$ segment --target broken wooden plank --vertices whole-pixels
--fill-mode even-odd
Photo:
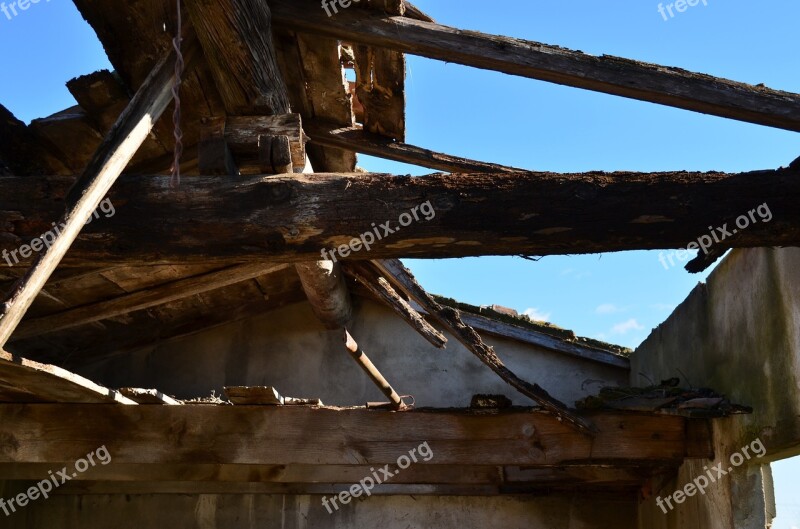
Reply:
[[[174,50],[163,58],[139,90],[98,149],[82,176],[76,181],[67,198],[67,211],[60,221],[63,225],[55,240],[34,260],[33,266],[7,299],[0,313],[0,348],[5,344],[42,288],[59,264],[86,223],[151,131],[155,123],[173,98],[172,87],[176,80],[174,66],[177,56]],[[184,54],[187,65],[192,63],[195,55],[195,45],[190,40]]]
[[[145,290],[89,305],[85,305],[40,318],[24,321],[12,336],[13,341],[62,330],[92,322],[109,319],[125,314],[146,309],[234,284],[285,269],[288,265],[280,264],[250,263],[231,267],[199,276],[179,280]]]
[[[56,366],[38,363],[9,353],[0,348],[0,403],[66,403],[87,404],[110,403],[136,405],[134,401],[115,391],[103,387],[85,378]]]
[[[428,323],[421,314],[414,309],[410,304],[395,291],[385,278],[375,273],[372,269],[357,262],[346,263],[344,269],[345,273],[351,275],[380,301],[389,307],[415,329],[420,335],[437,348],[444,348],[447,342],[445,336]]]
[[[262,260],[298,262],[320,259],[322,250],[346,246],[360,233],[373,243],[347,258],[353,259],[461,257],[483,255],[556,255],[686,247],[701,236],[713,241],[708,225],[731,232],[723,242],[730,247],[800,246],[800,169],[731,174],[674,172],[656,173],[592,173],[570,174],[536,173],[438,174],[415,178],[367,173],[286,175],[243,177],[234,181],[209,177],[188,178],[179,190],[167,194],[168,177],[122,177],[109,195],[116,207],[116,216],[89,224],[66,258],[73,265],[192,263]],[[51,222],[63,208],[63,193],[72,180],[62,177],[0,177],[0,211],[16,211],[26,220],[0,224],[0,259],[6,259],[2,251],[18,252],[18,246],[3,239],[2,233],[9,233],[23,243],[51,228]],[[751,217],[746,228],[733,235],[737,215]],[[198,210],[214,221],[198,221]],[[398,219],[410,220],[410,225],[399,227]],[[655,256],[653,267],[664,266]]]
[[[463,172],[525,172],[522,169],[478,161],[436,152],[416,146],[398,142],[366,132],[361,127],[338,128],[315,121],[305,123],[304,128],[309,135],[312,143],[320,145],[340,148],[381,158],[438,170],[456,173]]]
[[[486,345],[474,329],[464,324],[458,311],[449,307],[445,307],[436,302],[419,284],[408,269],[396,260],[373,261],[372,265],[378,269],[407,295],[416,301],[470,351],[507,383],[557,417],[579,431],[588,434],[594,434],[596,430],[591,423],[576,415],[562,403],[555,399],[545,390],[536,384],[532,384],[522,379],[507,368],[491,347]]]
[[[462,30],[442,25],[399,16],[382,16],[355,9],[343,10],[334,17],[327,17],[314,1],[272,0],[273,24],[282,28],[400,51],[426,57],[615,95],[793,131],[800,131],[800,95],[691,72],[685,70],[609,56],[594,56],[555,46],[518,39]]]
[[[183,402],[180,401],[155,389],[131,388],[120,388],[118,391],[126,397],[140,405],[183,405]]]
[[[225,386],[224,392],[228,400],[235,405],[270,405],[275,406],[279,405],[296,406],[323,406],[321,399],[315,399],[288,397],[283,397],[274,387],[260,386]]]

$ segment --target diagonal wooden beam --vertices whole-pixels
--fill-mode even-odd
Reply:
[[[55,314],[24,321],[12,336],[11,340],[18,340],[112,318],[133,312],[150,308],[266,275],[285,269],[289,265],[266,263],[250,263],[235,266],[188,279],[183,279],[142,291],[133,293],[113,299],[71,309]]]
[[[274,24],[278,27],[401,51],[429,58],[600,92],[793,131],[800,131],[800,95],[664,66],[610,56],[595,56],[547,44],[459,29],[401,16],[382,16],[357,10],[343,10],[329,18],[314,0],[271,0]]]
[[[407,322],[424,338],[437,348],[444,348],[447,342],[446,337],[425,320],[423,316],[416,310],[402,297],[396,291],[386,279],[375,272],[373,268],[364,263],[355,261],[346,263],[343,268],[345,272],[353,277],[379,300],[388,306]]]
[[[341,128],[313,121],[304,125],[304,129],[310,137],[312,143],[320,145],[345,149],[386,159],[449,172],[521,172],[523,169],[482,162],[440,153],[405,143],[396,142],[384,137],[364,131],[361,127]]]
[[[40,254],[29,271],[0,308],[0,348],[5,344],[42,288],[59,264],[86,223],[139,148],[149,136],[150,132],[173,98],[171,90],[176,78],[174,65],[178,54],[173,50],[158,63],[113,127],[82,175],[74,184],[67,199],[67,210],[61,221],[63,227],[53,243]],[[184,58],[188,66],[194,60],[196,48],[193,40],[189,40],[184,51]]]
[[[469,350],[506,382],[524,395],[530,398],[561,420],[583,433],[593,434],[597,431],[590,422],[576,415],[537,384],[532,384],[520,378],[504,365],[501,359],[497,356],[492,347],[486,345],[472,327],[464,324],[457,310],[442,306],[432,298],[416,280],[409,270],[398,260],[372,261],[372,264],[409,296],[419,303],[425,310],[454,336]]]

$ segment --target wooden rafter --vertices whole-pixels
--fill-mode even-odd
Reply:
[[[275,25],[282,28],[332,37],[450,62],[656,103],[713,115],[800,132],[800,95],[690,72],[684,70],[610,56],[594,56],[563,48],[540,43],[464,30],[401,16],[383,16],[358,10],[343,10],[334,17],[327,17],[313,0],[273,0],[271,4]]]

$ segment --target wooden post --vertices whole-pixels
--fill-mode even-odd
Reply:
[[[45,284],[59,264],[79,234],[87,219],[92,215],[134,155],[147,138],[154,125],[172,100],[171,89],[175,80],[174,65],[177,56],[174,49],[158,63],[109,133],[82,175],[74,185],[67,200],[67,211],[60,221],[64,226],[52,244],[37,257],[31,268],[18,284],[2,307],[0,319],[0,348],[6,343]],[[192,40],[185,53],[188,64],[194,49]]]

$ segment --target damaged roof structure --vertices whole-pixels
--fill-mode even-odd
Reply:
[[[439,23],[405,0],[362,0],[332,16],[312,0],[182,0],[183,18],[172,3],[143,0],[125,3],[73,0],[103,45],[115,71],[98,71],[67,82],[78,105],[26,125],[0,106],[0,250],[8,266],[0,267],[0,289],[7,293],[0,315],[0,498],[24,496],[51,471],[95,455],[101,462],[58,483],[51,499],[14,512],[7,527],[139,527],[155,521],[193,527],[380,525],[391,527],[446,525],[433,515],[443,513],[459,526],[478,527],[497,513],[511,526],[525,522],[532,527],[765,527],[770,506],[739,501],[737,496],[770,489],[761,466],[662,518],[655,502],[712,461],[757,438],[775,459],[800,449],[800,415],[774,413],[778,403],[798,395],[797,336],[798,281],[785,272],[800,261],[795,248],[800,240],[800,163],[753,172],[545,173],[457,157],[406,143],[406,53],[791,131],[800,132],[800,95],[653,64],[454,28]],[[497,306],[475,307],[429,294],[399,259],[494,255],[557,255],[680,247],[734,211],[746,211],[755,203],[768,202],[774,218],[716,243],[686,267],[700,272],[735,247],[708,287],[699,287],[656,336],[635,352],[530,320]],[[761,339],[754,333],[730,348],[730,378],[718,379],[702,358],[715,359],[730,329],[761,316],[779,336],[768,353],[785,373],[768,394],[738,391],[735,374],[749,373],[746,354]],[[740,284],[766,307],[761,313],[716,317],[731,277],[746,277]],[[357,153],[439,170],[425,177],[368,173],[356,168]],[[713,389],[677,387],[672,368],[690,369]],[[752,516],[748,526],[735,521],[745,507]],[[706,347],[699,358],[686,355],[695,343]],[[392,468],[383,481],[374,469]],[[339,498],[335,514],[326,498]]]

